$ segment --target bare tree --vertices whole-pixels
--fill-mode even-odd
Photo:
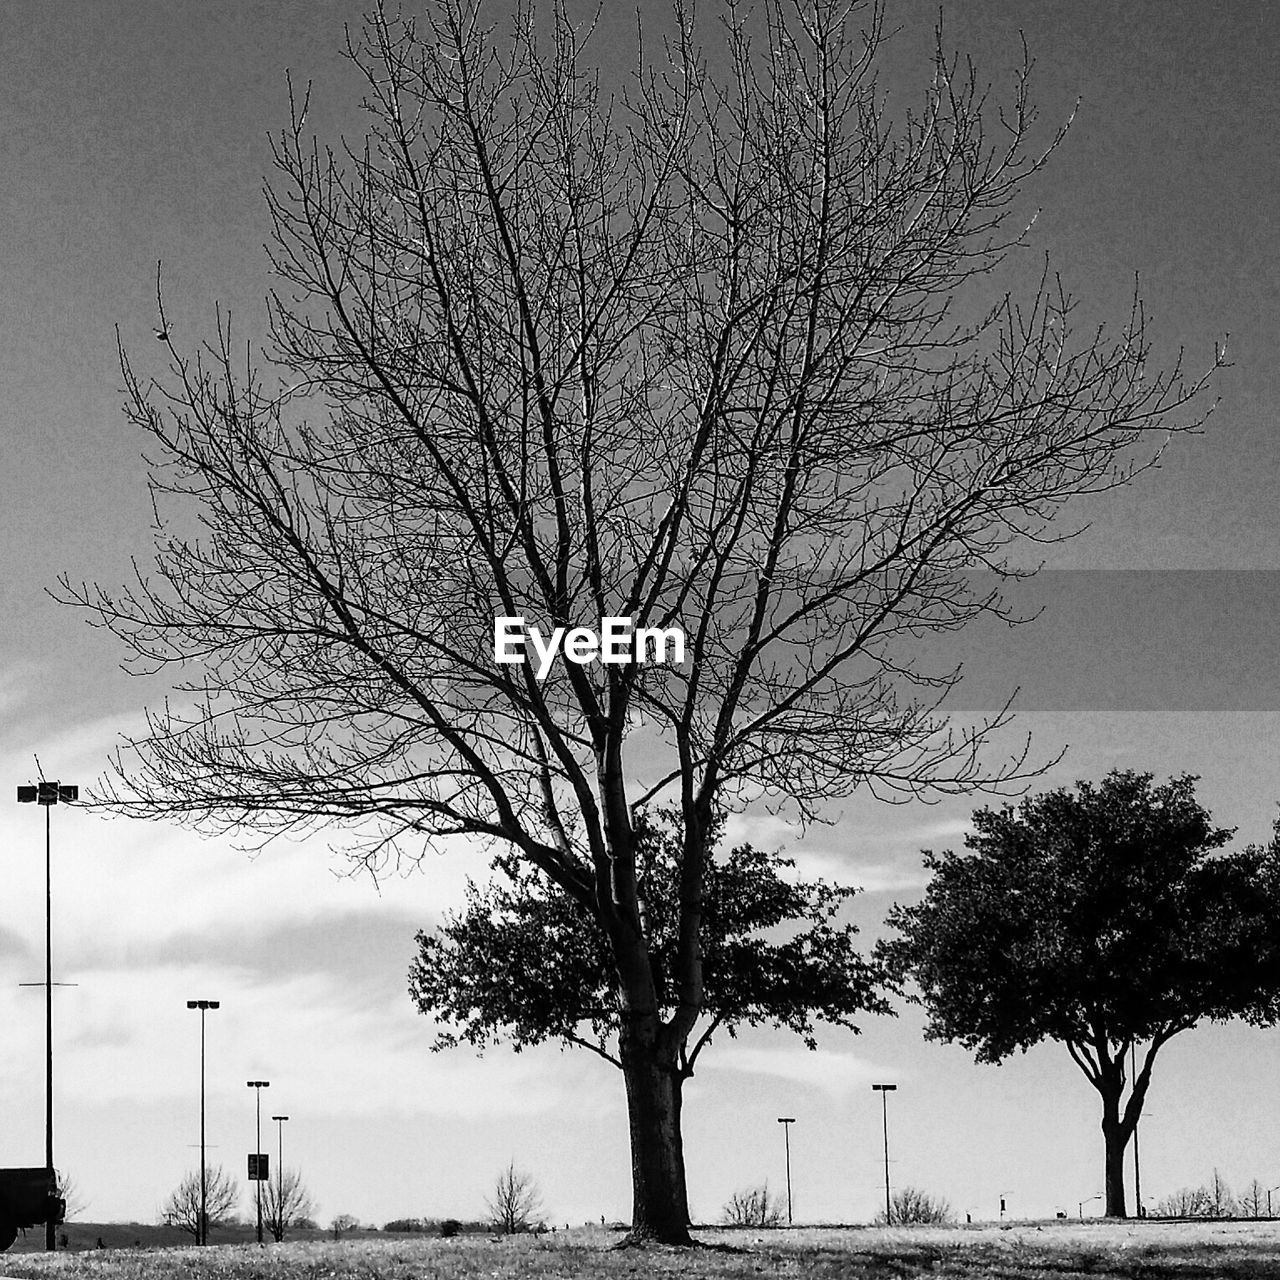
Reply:
[[[1208,1191],[1203,1186],[1192,1188],[1183,1188],[1167,1196],[1158,1202],[1156,1209],[1157,1216],[1166,1217],[1201,1217],[1210,1216]]]
[[[514,1234],[527,1231],[538,1223],[541,1210],[541,1198],[536,1183],[530,1174],[516,1169],[512,1160],[495,1181],[492,1197],[485,1201],[494,1228],[504,1234]]]
[[[713,829],[722,812],[761,799],[807,820],[860,787],[897,798],[997,785],[1021,773],[1020,758],[990,765],[979,750],[1005,715],[950,733],[941,704],[958,673],[920,664],[914,642],[1003,608],[997,585],[1020,544],[1053,537],[1067,500],[1118,488],[1151,464],[1201,383],[1152,367],[1140,304],[1115,328],[1077,331],[1073,300],[1047,270],[1023,285],[1009,254],[1025,237],[1019,191],[1058,140],[1038,135],[1024,70],[1001,105],[964,63],[939,51],[914,111],[891,112],[875,79],[883,16],[878,0],[724,6],[727,71],[713,74],[683,6],[669,43],[642,47],[623,102],[602,96],[582,29],[558,6],[541,22],[522,4],[509,31],[488,28],[477,0],[429,0],[415,21],[379,3],[349,50],[368,87],[369,141],[334,155],[309,136],[301,97],[276,149],[269,365],[245,357],[227,323],[203,351],[182,352],[159,305],[171,372],[159,387],[122,356],[130,416],[146,433],[161,521],[194,508],[206,532],[193,540],[160,525],[156,568],[125,591],[63,587],[124,639],[141,668],[184,665],[183,698],[158,709],[101,797],[124,810],[269,833],[341,820],[361,827],[367,864],[461,836],[542,874],[605,932],[613,955],[632,1150],[634,1237],[689,1241],[676,1076],[702,1006],[702,890]],[[624,617],[634,629],[683,630],[689,662],[498,664],[494,616],[521,618],[544,633]],[[679,944],[675,965],[659,974],[649,953],[632,815],[653,801],[680,813]]]
[[[198,1239],[200,1234],[201,1182],[199,1170],[185,1174],[178,1186],[171,1194],[162,1211],[162,1220],[165,1224],[177,1227]],[[207,1169],[205,1195],[207,1222],[209,1226],[221,1226],[232,1219],[240,1190],[234,1179],[223,1167],[219,1166]]]
[[[63,1218],[63,1222],[71,1222],[80,1219],[87,1209],[88,1201],[82,1193],[74,1176],[66,1171],[57,1171],[57,1194],[64,1202],[65,1206]]]
[[[1157,1214],[1161,1216],[1222,1218],[1236,1216],[1237,1206],[1228,1186],[1215,1168],[1210,1184],[1194,1188],[1185,1188],[1160,1201],[1157,1207]]]
[[[758,1186],[734,1192],[722,1210],[722,1220],[726,1225],[758,1227],[778,1227],[782,1222],[785,1212],[782,1202],[777,1197],[770,1195],[767,1182]]]
[[[1241,1194],[1237,1204],[1239,1216],[1258,1219],[1267,1216],[1267,1188],[1255,1177]]]
[[[313,1198],[302,1182],[300,1172],[295,1169],[281,1169],[275,1178],[268,1179],[264,1184],[263,1195],[263,1221],[276,1242],[283,1241],[287,1230],[313,1218],[316,1209]]]
[[[1220,1218],[1236,1216],[1237,1208],[1236,1200],[1215,1167],[1210,1184],[1206,1186],[1208,1216]]]

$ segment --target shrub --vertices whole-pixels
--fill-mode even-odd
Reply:
[[[894,1225],[930,1224],[939,1225],[951,1223],[954,1219],[949,1202],[941,1197],[935,1197],[918,1188],[907,1186],[892,1194],[890,1201],[890,1215],[887,1223]],[[885,1215],[881,1212],[875,1221],[882,1224],[886,1223]]]
[[[722,1210],[722,1220],[726,1225],[758,1227],[775,1227],[781,1224],[784,1214],[783,1206],[776,1198],[771,1196],[767,1182],[759,1186],[735,1192]]]

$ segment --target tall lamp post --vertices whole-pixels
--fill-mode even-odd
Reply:
[[[889,1151],[887,1131],[887,1092],[897,1090],[897,1084],[888,1083],[884,1084],[872,1084],[872,1089],[881,1093],[882,1101],[882,1116],[884,1151],[884,1169],[885,1211],[886,1225],[891,1225],[891,1208],[889,1162]]]
[[[75,802],[78,798],[78,786],[42,780],[38,784],[17,786],[17,800],[21,803],[37,803],[45,808],[46,899],[45,926],[46,975],[44,983],[23,985],[44,985],[46,992],[46,1169],[50,1185],[49,1192],[51,1196],[57,1195],[53,1148],[53,1050],[51,924],[51,865],[50,808],[58,802]],[[54,1213],[48,1211],[46,1215],[45,1248],[50,1251],[56,1248]]]
[[[289,1120],[289,1115],[272,1115],[272,1120],[277,1122],[278,1132],[277,1189],[277,1213],[281,1239],[283,1239],[285,1223],[285,1209],[284,1202],[282,1144],[283,1123]]]
[[[187,1009],[199,1009],[200,1015],[200,1204],[196,1244],[202,1246],[207,1244],[207,1175],[206,1142],[205,1081],[205,1015],[208,1010],[220,1008],[220,1002],[216,1000],[199,999],[186,1001]]]
[[[256,1235],[257,1243],[261,1245],[263,1241],[261,1186],[262,1182],[261,1125],[261,1089],[269,1086],[270,1081],[260,1080],[248,1080],[246,1086],[255,1089],[256,1109],[256,1137],[254,1161],[256,1180]]]
[[[1141,1195],[1138,1131],[1138,1121],[1135,1120],[1132,1137],[1133,1141],[1134,1171],[1135,1199],[1135,1212],[1140,1219],[1144,1216]],[[1136,1042],[1131,1047],[1131,1081],[1136,1082],[1137,1078],[1136,1055]]]
[[[794,1117],[779,1117],[777,1122],[783,1125],[784,1129],[785,1164],[786,1172],[788,1227],[792,1226],[792,1196],[791,1173],[789,1145],[789,1126],[796,1121]]]

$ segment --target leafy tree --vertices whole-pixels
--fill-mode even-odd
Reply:
[[[763,1228],[781,1226],[785,1213],[785,1207],[777,1197],[770,1195],[767,1182],[761,1185],[733,1193],[722,1211],[722,1220],[726,1225]]]
[[[330,1230],[334,1240],[340,1240],[343,1235],[359,1228],[360,1224],[357,1217],[348,1213],[339,1213],[331,1220]]]
[[[170,1195],[162,1211],[162,1221],[168,1225],[178,1227],[196,1240],[200,1240],[201,1180],[199,1171],[192,1171],[185,1174],[178,1186]],[[221,1165],[206,1170],[205,1207],[207,1225],[214,1227],[233,1221],[235,1208],[240,1192],[235,1179]]]
[[[921,903],[893,909],[888,920],[901,934],[881,951],[898,976],[913,978],[928,1016],[927,1037],[960,1043],[994,1065],[1044,1039],[1060,1041],[1102,1098],[1106,1214],[1124,1217],[1123,1153],[1143,1108],[1157,1054],[1171,1038],[1205,1020],[1273,1020],[1280,1011],[1280,827],[1270,846],[1219,856],[1233,832],[1216,826],[1194,797],[1194,777],[1182,776],[1156,786],[1150,774],[1113,770],[1098,786],[1085,782],[1024,800],[1019,806],[977,810],[965,854],[925,852],[925,864],[934,873]],[[1129,1057],[1137,1047],[1137,1077],[1127,1081]]]
[[[607,933],[582,916],[569,896],[541,881],[513,859],[504,859],[502,878],[483,888],[470,884],[465,911],[448,917],[434,933],[418,933],[419,952],[410,969],[410,990],[421,1011],[445,1019],[433,1047],[440,1050],[463,1041],[479,1047],[506,1038],[519,1048],[551,1039],[585,1047],[619,1068],[622,1012]],[[680,1049],[675,1067],[677,1134],[683,1083],[718,1029],[732,1036],[738,1026],[770,1024],[788,1028],[813,1048],[815,1018],[856,1030],[852,1017],[863,1011],[888,1012],[889,1006],[878,992],[881,971],[855,951],[856,926],[836,923],[836,916],[857,890],[789,877],[793,861],[743,845],[708,861],[703,886],[703,1018]],[[664,1017],[672,1017],[679,994],[668,976],[677,972],[680,941],[679,879],[681,864],[680,825],[677,814],[637,815],[637,896],[645,921],[657,999]]]
[[[263,1185],[263,1222],[276,1242],[281,1242],[290,1228],[301,1227],[315,1215],[315,1206],[312,1196],[303,1183],[299,1171],[295,1169],[281,1169],[275,1178],[268,1178]]]
[[[503,1234],[514,1234],[527,1231],[537,1224],[541,1208],[540,1193],[532,1176],[515,1168],[513,1160],[496,1178],[491,1198],[485,1201],[493,1227]]]
[[[128,414],[146,434],[159,521],[156,566],[125,591],[63,587],[123,639],[140,667],[185,666],[179,690],[126,752],[106,799],[126,811],[266,832],[348,821],[370,866],[453,836],[491,844],[554,886],[607,941],[626,1033],[618,1047],[629,1107],[635,1237],[689,1241],[674,1070],[706,1008],[701,939],[712,830],[723,811],[760,798],[808,819],[861,786],[903,797],[994,783],[1020,771],[1019,760],[989,767],[978,748],[1003,716],[950,736],[941,704],[957,673],[920,664],[915,641],[1003,607],[971,568],[1008,575],[1011,543],[1055,537],[1051,522],[1071,497],[1119,488],[1153,461],[1200,384],[1152,367],[1140,305],[1113,328],[1076,330],[1073,300],[1049,273],[1024,279],[1007,260],[1027,229],[1019,192],[1058,140],[1038,137],[1024,69],[1002,104],[964,63],[939,52],[914,110],[888,104],[875,75],[884,19],[878,2],[765,0],[755,18],[731,2],[713,36],[723,58],[703,59],[686,6],[669,41],[644,43],[621,102],[602,89],[581,28],[560,4],[491,29],[477,0],[426,0],[418,18],[379,3],[349,50],[367,85],[368,140],[333,153],[310,136],[302,97],[276,147],[270,336],[261,361],[222,322],[209,345],[183,349],[161,301],[159,333],[171,367],[158,384],[123,357]],[[636,628],[683,628],[691,659],[684,665],[555,663],[548,675],[494,661],[494,616],[523,617],[542,631],[628,617]],[[636,806],[656,799],[680,809],[679,947],[660,973],[637,894]]]

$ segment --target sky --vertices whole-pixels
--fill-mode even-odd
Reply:
[[[1178,440],[1140,485],[1075,508],[1083,533],[1057,549],[1024,599],[1044,613],[1020,631],[978,630],[945,650],[969,669],[956,714],[991,708],[1019,686],[1016,727],[1048,767],[1037,788],[1126,768],[1200,775],[1199,797],[1243,842],[1267,839],[1280,797],[1280,666],[1271,637],[1280,596],[1280,530],[1273,498],[1280,469],[1277,250],[1280,10],[1263,0],[1047,4],[947,0],[943,42],[969,53],[995,85],[1007,84],[1025,40],[1036,62],[1033,92],[1047,129],[1075,114],[1066,140],[1031,194],[1041,209],[1032,234],[1092,313],[1124,310],[1138,272],[1158,350],[1202,369],[1227,335],[1232,366],[1216,382],[1217,407],[1203,435]],[[275,1154],[280,1113],[286,1165],[299,1167],[325,1221],[347,1211],[370,1223],[406,1216],[478,1216],[496,1174],[510,1159],[536,1176],[550,1220],[625,1219],[631,1200],[621,1079],[593,1056],[556,1050],[431,1053],[431,1030],[405,992],[415,932],[438,921],[482,862],[458,853],[379,884],[348,873],[339,834],[248,852],[167,824],[126,822],[61,807],[53,813],[54,929],[56,991],[57,1163],[73,1175],[90,1220],[155,1220],[167,1193],[198,1160],[199,1025],[186,999],[220,999],[206,1026],[210,1159],[240,1173],[254,1142],[254,1078],[264,1079],[263,1148]],[[356,88],[337,50],[361,7],[335,1],[59,0],[0,30],[0,280],[0,540],[0,778],[15,786],[43,773],[86,786],[103,770],[112,745],[164,691],[121,675],[116,644],[48,597],[57,575],[115,585],[150,554],[146,465],[121,411],[117,343],[150,360],[158,259],[171,321],[182,338],[210,333],[215,300],[255,325],[263,312],[269,135],[288,119],[285,71],[314,85],[310,120],[324,137],[357,136]],[[685,1142],[694,1217],[713,1220],[734,1189],[785,1180],[778,1116],[789,1115],[796,1220],[867,1221],[882,1196],[881,1108],[870,1084],[888,1081],[891,1178],[939,1193],[975,1218],[1074,1211],[1102,1190],[1097,1098],[1061,1048],[1047,1044],[998,1068],[976,1065],[962,1049],[923,1042],[919,1012],[904,1005],[898,1018],[866,1018],[860,1035],[828,1033],[813,1054],[783,1033],[754,1032],[713,1046],[687,1090]],[[1280,1183],[1279,1031],[1228,1025],[1180,1035],[1162,1054],[1140,1132],[1145,1201],[1220,1173],[1234,1186]],[[39,1164],[43,1150],[43,998],[43,929],[42,814],[13,802],[0,812],[0,1165]],[[894,807],[858,795],[801,836],[764,813],[738,816],[731,834],[787,850],[804,871],[865,888],[854,910],[870,942],[888,906],[923,891],[920,850],[959,846],[976,798]],[[894,3],[889,16],[903,28],[886,53],[886,89],[903,94],[923,77],[936,6]],[[604,11],[599,47],[612,70],[634,22],[632,5]]]

